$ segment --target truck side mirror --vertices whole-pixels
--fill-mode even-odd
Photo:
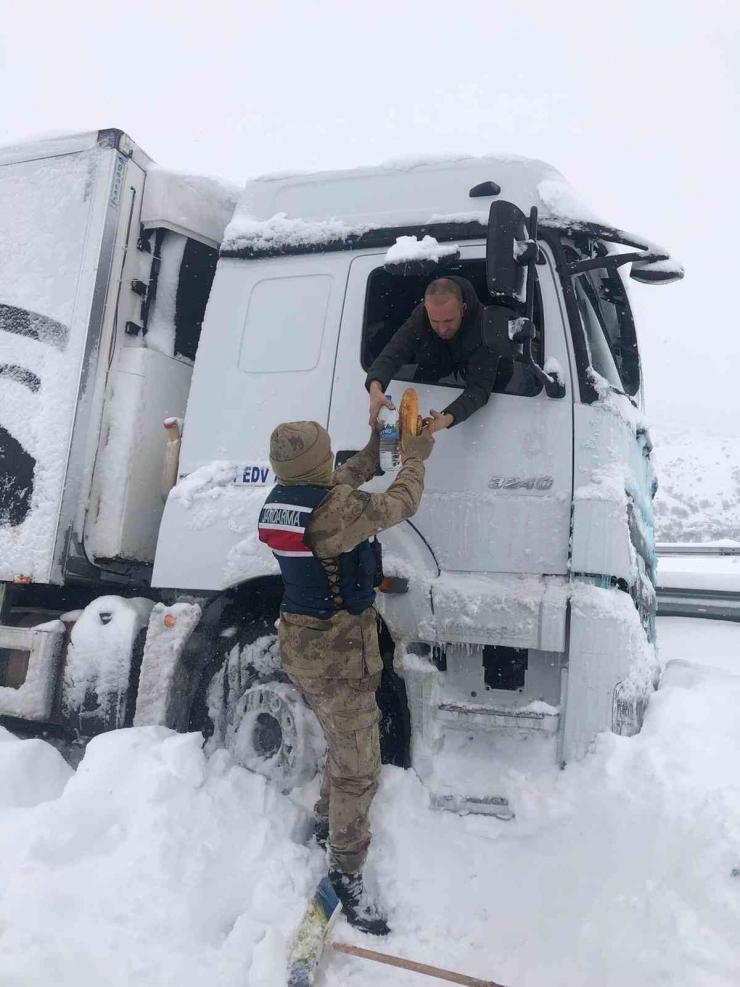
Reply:
[[[486,248],[486,276],[488,289],[492,298],[512,307],[523,304],[525,300],[527,266],[522,261],[521,252],[528,239],[528,232],[525,214],[514,204],[503,200],[492,203],[489,214]]]
[[[538,223],[537,207],[532,207],[528,220],[519,208],[506,201],[494,202],[490,208],[486,250],[486,274],[489,291],[493,298],[502,300],[501,307],[494,306],[485,310],[482,326],[484,344],[495,353],[504,354],[501,347],[508,346],[508,355],[515,351],[515,358],[520,360],[544,387],[548,396],[552,398],[565,397],[565,385],[558,370],[545,371],[534,359],[533,343],[536,333],[533,319],[536,276],[535,265],[545,262],[537,243]]]
[[[683,267],[670,258],[667,259],[650,262],[633,262],[630,271],[630,278],[644,284],[667,284],[683,279]]]

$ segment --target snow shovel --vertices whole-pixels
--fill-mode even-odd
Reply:
[[[376,962],[415,972],[427,976],[469,987],[504,987],[492,981],[479,979],[425,964],[344,943],[329,942],[325,943],[336,951],[370,960]]]
[[[288,959],[287,987],[312,987],[324,947],[327,943],[336,951],[419,973],[428,976],[469,987],[504,987],[492,981],[482,980],[432,966],[347,944],[326,941],[342,908],[327,876],[319,884],[312,898],[308,901],[306,910],[295,934]]]

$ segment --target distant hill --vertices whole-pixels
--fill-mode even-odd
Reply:
[[[654,454],[659,483],[656,504],[657,540],[661,542],[701,542],[729,539],[740,542],[740,436],[717,435],[697,429],[652,425],[651,433],[655,447]]]

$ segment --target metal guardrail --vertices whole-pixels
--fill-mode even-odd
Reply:
[[[740,622],[740,592],[722,590],[667,587],[663,588],[659,585],[656,589],[658,602],[658,616],[681,616],[725,620]],[[664,544],[657,544],[656,549],[658,558],[683,556],[700,557],[740,556],[740,545]]]
[[[662,589],[658,587],[657,592],[657,616],[682,616],[735,621],[740,622],[740,593],[705,590],[684,590],[672,588]]]
[[[705,545],[694,543],[683,544],[677,543],[667,543],[663,544],[657,543],[656,552],[659,558],[665,556],[740,556],[740,545]]]

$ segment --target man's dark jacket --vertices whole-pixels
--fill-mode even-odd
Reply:
[[[498,357],[484,346],[481,331],[483,307],[471,283],[463,277],[451,277],[460,287],[467,307],[459,331],[449,340],[443,340],[432,329],[423,303],[419,304],[408,319],[396,332],[369,369],[366,384],[368,391],[372,380],[378,380],[385,391],[390,381],[404,364],[418,363],[415,379],[427,382],[435,382],[454,373],[465,383],[465,390],[443,411],[454,416],[453,425],[457,425],[486,404],[491,393],[498,366]]]

